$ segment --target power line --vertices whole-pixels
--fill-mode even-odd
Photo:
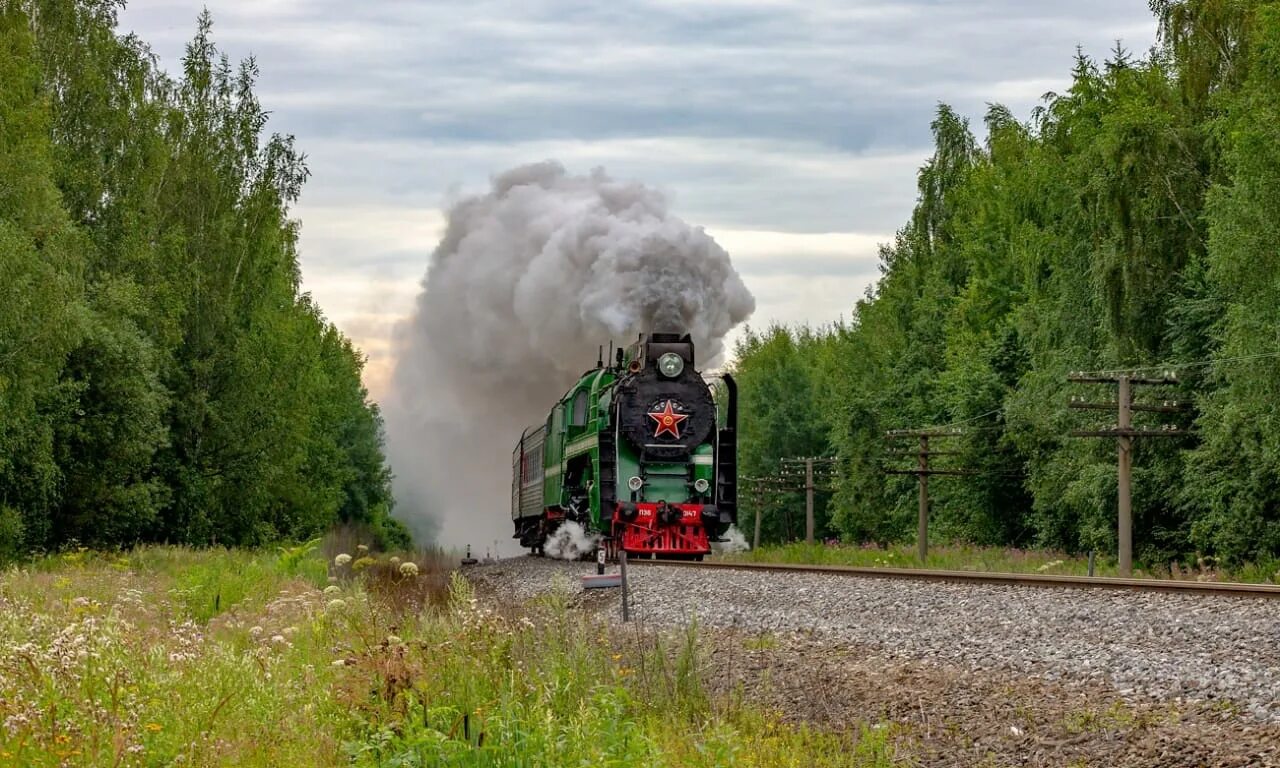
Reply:
[[[999,407],[992,410],[974,417],[954,422],[938,427],[938,429],[945,429],[965,425],[1003,412],[1003,407]]]
[[[950,423],[937,426],[908,430],[891,430],[891,433],[904,433],[908,431],[915,433],[926,431],[937,433],[941,433],[947,430],[973,423],[994,415],[1003,413],[1003,407],[999,407],[982,414],[966,419],[955,421]],[[994,427],[989,428],[985,427],[978,428],[970,427],[970,430],[979,430],[994,429]]]
[[[1150,371],[1171,372],[1181,369],[1205,367],[1225,363],[1241,362],[1280,357],[1280,352],[1272,352],[1226,358],[1211,358],[1194,361],[1146,366],[1140,366],[1091,371],[1076,371],[1072,374],[1079,376],[1112,376],[1130,373],[1146,372]]]

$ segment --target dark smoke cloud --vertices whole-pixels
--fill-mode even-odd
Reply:
[[[517,167],[493,179],[489,193],[461,200],[449,211],[445,235],[434,252],[413,316],[396,331],[396,366],[386,409],[389,445],[395,477],[399,516],[445,545],[474,544],[479,555],[495,543],[510,552],[510,459],[521,428],[542,422],[553,403],[595,359],[598,344],[631,343],[640,331],[687,331],[693,335],[703,370],[719,360],[727,332],[750,315],[756,305],[724,250],[705,232],[669,214],[663,195],[638,183],[613,180],[599,169],[586,176],[571,176],[555,161]]]

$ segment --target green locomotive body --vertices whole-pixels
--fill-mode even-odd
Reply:
[[[587,534],[598,535],[609,550],[622,549],[633,555],[702,557],[736,520],[736,388],[728,374],[705,380],[694,368],[693,343],[686,334],[650,334],[619,353],[612,365],[601,364],[584,374],[552,408],[544,423],[525,429],[513,453],[512,516],[515,536],[523,546],[537,553],[564,522],[578,523]]]

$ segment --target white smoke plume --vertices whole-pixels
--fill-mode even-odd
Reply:
[[[565,521],[548,537],[544,547],[544,553],[549,557],[566,560],[577,560],[594,551],[599,540],[599,535],[587,533],[581,524],[571,521]]]
[[[553,403],[596,361],[598,345],[629,344],[643,331],[691,332],[702,370],[722,356],[724,335],[753,312],[756,303],[732,265],[728,254],[704,231],[670,214],[663,195],[636,182],[616,181],[599,169],[586,176],[569,175],[559,163],[546,162],[518,167],[493,178],[489,192],[460,200],[448,211],[446,232],[434,251],[413,317],[399,327],[394,340],[397,363],[386,408],[389,450],[396,478],[397,514],[422,533],[447,546],[500,542],[504,552],[515,552],[510,514],[512,450],[524,427],[544,422]]]
[[[712,548],[713,552],[721,554],[730,554],[744,552],[751,549],[744,534],[740,529],[735,526],[730,526],[721,538],[727,539],[722,542],[712,542]]]

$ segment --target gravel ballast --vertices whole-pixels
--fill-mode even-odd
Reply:
[[[1101,683],[1121,695],[1180,702],[1222,701],[1257,722],[1280,723],[1280,600],[1162,593],[922,582],[844,576],[638,565],[630,569],[632,617],[650,627],[683,626],[695,618],[700,626],[782,634],[803,632],[826,641],[873,650],[885,658],[936,663],[976,672],[1015,673],[1049,681]],[[470,569],[467,574],[507,599],[525,600],[555,587],[580,592],[579,576],[596,572],[593,563],[569,563],[525,557]],[[584,603],[602,610],[617,610],[618,590],[583,595]]]

